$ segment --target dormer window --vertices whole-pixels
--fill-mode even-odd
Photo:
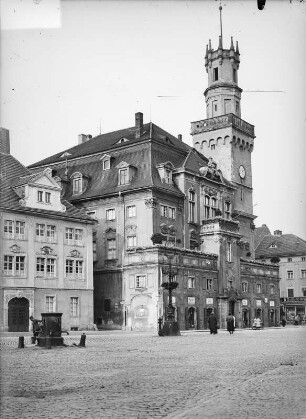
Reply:
[[[74,178],[73,181],[73,194],[81,194],[82,192],[82,177],[81,175],[79,176]]]
[[[38,191],[37,194],[37,198],[38,202],[43,202],[43,191]]]
[[[128,173],[128,169],[126,168],[124,169],[120,169],[119,172],[119,185],[124,185],[128,183],[129,181]]]
[[[50,192],[46,192],[39,190],[37,192],[37,201],[40,203],[45,203],[50,204],[51,202],[51,194]]]
[[[162,163],[156,166],[157,168],[162,182],[167,184],[171,185],[173,181],[172,180],[172,175],[174,168],[173,164],[170,162],[165,162],[167,163]]]
[[[73,193],[74,195],[78,195],[84,193],[88,184],[89,179],[88,176],[85,175],[79,172],[76,172],[71,175],[73,189]]]
[[[107,154],[106,154],[101,157],[102,163],[102,168],[103,172],[105,170],[109,170],[110,168],[110,164],[111,156]]]
[[[118,176],[118,185],[123,185],[130,184],[134,175],[135,175],[137,168],[123,161],[115,167],[119,169]]]

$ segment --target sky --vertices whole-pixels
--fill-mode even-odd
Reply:
[[[185,142],[191,145],[190,122],[206,118],[204,91],[207,86],[207,76],[204,65],[204,57],[207,43],[211,38],[213,48],[217,48],[220,31],[219,16],[219,0],[174,1],[7,0],[1,1],[1,126],[10,130],[11,154],[26,166],[76,145],[80,133],[96,135],[134,126],[136,112],[143,112],[145,123],[151,121],[174,135],[182,134]],[[222,0],[223,48],[229,48],[231,35],[239,44],[241,62],[238,75],[238,84],[242,89],[241,118],[255,126],[255,146],[252,154],[255,226],[267,224],[272,232],[277,229],[306,238],[306,137],[306,85],[304,68],[306,63],[306,2],[298,0],[267,0],[263,11],[258,10],[256,0]]]

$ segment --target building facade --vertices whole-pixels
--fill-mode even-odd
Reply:
[[[0,251],[1,257],[0,261],[1,283],[0,298],[1,302],[0,325],[2,331],[29,331],[31,326],[29,317],[41,318],[41,313],[50,312],[62,312],[62,327],[66,330],[73,330],[93,328],[93,275],[92,228],[95,221],[68,202],[61,200],[61,187],[52,176],[52,172],[48,170],[32,173],[10,155],[9,144],[9,132],[1,127],[1,175],[0,224],[1,238]]]
[[[256,245],[255,254],[257,260],[269,263],[273,262],[279,264],[280,286],[280,294],[281,314],[286,316],[287,321],[292,322],[295,316],[299,315],[301,320],[305,318],[306,308],[306,241],[292,234],[283,234],[281,230],[277,230],[272,234],[267,226],[263,225],[262,227],[256,228],[255,235],[255,241]]]

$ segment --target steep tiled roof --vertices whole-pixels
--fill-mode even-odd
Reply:
[[[66,158],[69,160],[76,158],[103,152],[111,149],[115,150],[127,146],[126,142],[119,143],[122,138],[126,139],[130,145],[142,142],[149,139],[153,139],[162,144],[168,143],[170,145],[181,151],[186,151],[190,149],[189,146],[153,123],[146,123],[141,129],[141,133],[140,138],[136,138],[135,134],[136,128],[132,127],[104,134],[95,137],[83,143],[62,151],[54,155],[29,166],[29,168],[32,168],[65,161],[66,157],[60,157],[65,153],[70,153]]]
[[[265,236],[270,235],[272,234],[267,226],[267,225],[264,224],[260,227],[256,227],[255,231],[254,242],[255,250],[257,247]]]
[[[62,203],[66,208],[66,212],[61,212],[49,210],[43,210],[26,207],[20,204],[20,197],[13,191],[13,186],[24,184],[24,180],[27,179],[27,181],[35,179],[38,175],[33,173],[25,167],[17,160],[12,156],[8,154],[0,153],[0,165],[1,169],[0,176],[0,207],[2,210],[15,211],[34,214],[48,217],[51,216],[56,218],[73,219],[85,222],[93,223],[93,219],[84,212],[75,207],[67,201],[62,201]],[[22,179],[21,183],[19,183],[20,178]]]
[[[263,238],[255,251],[255,255],[256,259],[262,258],[283,257],[306,255],[306,241],[293,234],[284,234],[280,236],[271,235],[267,235]]]
[[[100,135],[72,148],[68,149],[49,158],[29,166],[33,170],[50,165],[53,169],[53,174],[60,177],[63,181],[63,186],[65,190],[64,198],[73,202],[95,198],[132,190],[147,188],[153,188],[180,196],[184,196],[182,192],[175,184],[164,183],[158,172],[158,166],[164,163],[171,162],[175,168],[182,168],[191,172],[198,173],[200,167],[207,166],[208,159],[180,140],[154,124],[150,123],[142,126],[140,138],[135,137],[135,127]],[[118,185],[118,166],[122,161],[136,168],[136,170],[131,183],[126,185]],[[79,172],[88,177],[89,181],[85,188],[84,192],[78,195],[73,195],[73,186],[70,178],[74,172]],[[108,154],[111,159],[110,169],[103,171],[101,159],[104,154]],[[225,185],[231,183],[224,180]],[[63,154],[68,155],[66,159]],[[124,138],[123,142],[119,141]]]

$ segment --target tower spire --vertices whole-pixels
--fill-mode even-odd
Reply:
[[[220,30],[221,42],[222,44],[222,39],[223,35],[222,30],[222,9],[221,0],[220,0],[220,4],[219,8],[220,14]]]

